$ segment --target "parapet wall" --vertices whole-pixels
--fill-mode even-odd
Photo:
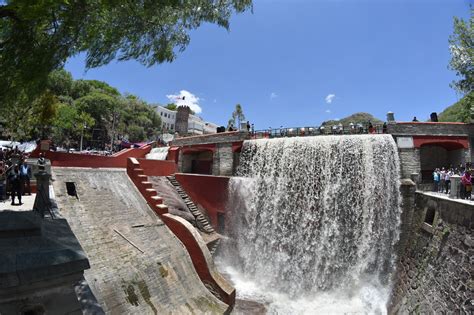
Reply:
[[[138,158],[143,158],[151,151],[151,145],[147,145],[143,147],[137,148],[125,149],[111,156],[92,155],[73,153],[47,151],[43,151],[45,157],[51,161],[51,166],[68,167],[78,167],[101,168],[127,168],[127,159],[131,157]],[[38,148],[34,150],[30,156],[33,158],[38,158],[41,151],[38,145]]]
[[[180,138],[173,140],[171,146],[186,146],[200,144],[208,144],[225,143],[229,143],[241,141],[245,140],[249,138],[249,132],[244,132],[237,131],[233,132],[228,132],[212,134],[195,136],[187,137]]]
[[[389,314],[396,314],[421,313],[432,314],[460,313],[467,314],[474,311],[471,292],[474,288],[474,282],[472,278],[472,266],[474,262],[474,239],[472,232],[474,225],[474,206],[468,203],[446,199],[443,197],[431,196],[417,191],[407,202],[414,202],[414,208],[408,204],[403,207],[402,224],[397,271],[395,276],[391,302],[389,306]],[[410,192],[402,190],[402,194]]]
[[[433,135],[450,136],[465,136],[474,133],[474,124],[456,123],[428,122],[400,122],[398,123],[392,123],[388,124],[388,133],[395,135],[407,135],[411,136],[416,135],[428,135],[435,136]]]

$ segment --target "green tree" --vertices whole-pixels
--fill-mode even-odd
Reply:
[[[190,42],[189,32],[197,28],[203,23],[213,23],[228,29],[230,16],[235,12],[242,12],[251,7],[251,0],[233,0],[211,1],[194,0],[180,1],[109,1],[87,0],[54,0],[42,1],[20,0],[8,0],[0,2],[0,98],[5,106],[19,106],[20,95],[30,101],[45,91],[48,76],[53,70],[62,68],[68,58],[82,52],[86,54],[86,68],[92,68],[104,65],[115,59],[120,61],[134,59],[146,66],[151,66],[157,63],[170,62],[174,60],[177,52],[182,52]]]
[[[454,31],[449,40],[450,48],[452,57],[449,65],[450,69],[454,70],[459,78],[458,80],[452,82],[452,87],[462,94],[467,94],[474,90],[474,18],[473,14],[474,10],[471,6],[471,15],[469,21],[465,21],[462,19],[455,17],[454,20]]]
[[[166,105],[165,108],[170,110],[175,111],[177,110],[177,105],[173,103],[170,103]]]
[[[88,127],[94,126],[94,120],[88,113],[79,111],[77,107],[73,105],[63,104],[58,105],[58,113],[53,123],[53,134],[52,132],[53,139],[57,144],[65,146],[66,148],[70,148],[72,144],[77,142],[78,138],[80,141],[84,137],[89,138]]]
[[[245,116],[243,112],[242,106],[239,104],[237,104],[233,113],[232,114],[232,120],[235,122],[233,123],[237,122],[237,127],[240,131],[240,128],[241,122],[245,120]]]

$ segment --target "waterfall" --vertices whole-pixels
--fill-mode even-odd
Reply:
[[[146,159],[159,160],[166,160],[169,149],[169,147],[165,146],[167,147],[162,147],[154,148],[146,155]]]
[[[260,293],[273,292],[286,296],[289,302],[302,299],[310,303],[310,309],[299,309],[301,303],[295,306],[299,313],[318,311],[332,313],[345,309],[343,303],[354,304],[346,309],[351,312],[357,303],[361,312],[387,312],[383,308],[389,293],[391,275],[394,269],[394,244],[398,240],[400,223],[399,164],[396,144],[390,135],[356,135],[352,136],[326,136],[252,140],[244,142],[237,177],[232,178],[229,185],[229,210],[230,214],[229,235],[235,242],[234,250],[223,257],[244,277],[262,289]],[[317,300],[324,305],[312,305],[311,300]],[[341,303],[341,305],[327,305],[327,303]],[[378,296],[378,300],[374,302],[374,294]],[[293,313],[296,309],[290,309],[287,313]]]

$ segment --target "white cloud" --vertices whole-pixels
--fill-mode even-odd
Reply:
[[[166,95],[170,102],[174,103],[179,106],[181,105],[185,105],[189,106],[191,110],[198,114],[202,112],[202,109],[198,102],[202,100],[203,99],[201,99],[187,90],[182,90],[178,93],[180,94],[173,95],[175,94]]]
[[[327,104],[331,104],[335,98],[337,96],[334,94],[328,94],[325,99],[325,100]]]
[[[274,99],[278,97],[278,95],[274,92],[273,91],[270,95],[270,99]]]
[[[331,111],[332,110],[328,109],[324,112],[329,113],[331,113]]]

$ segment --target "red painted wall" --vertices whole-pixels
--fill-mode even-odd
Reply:
[[[228,195],[228,187],[229,177],[220,176],[200,175],[179,173],[174,175],[177,180],[190,197],[195,203],[200,205],[207,210],[212,226],[217,230],[217,212],[225,213]]]
[[[46,158],[52,161],[51,162],[52,166],[73,167],[85,167],[98,168],[102,167],[109,168],[127,168],[127,159],[131,157],[138,158],[143,158],[151,151],[151,144],[140,148],[126,149],[121,151],[112,156],[91,155],[49,151],[40,151],[39,147],[32,152],[31,157],[38,157],[40,152],[44,153]]]
[[[469,148],[469,142],[468,137],[456,136],[413,136],[413,140],[415,148],[419,148],[424,145],[439,145],[446,148],[448,150],[453,150],[462,148],[467,149]]]
[[[191,258],[194,267],[198,275],[203,283],[211,284],[213,288],[217,290],[223,301],[231,307],[235,304],[235,296],[236,292],[234,288],[231,292],[227,292],[220,287],[215,281],[210,271],[203,253],[197,241],[191,232],[180,222],[165,214],[160,217],[167,226],[178,238],[185,246]]]
[[[204,254],[198,242],[191,231],[182,223],[171,216],[169,216],[167,207],[162,204],[162,199],[158,196],[156,190],[152,189],[152,184],[148,181],[141,163],[145,160],[140,161],[134,158],[127,159],[127,173],[144,198],[153,210],[162,220],[177,238],[183,243],[191,258],[194,267],[202,282],[211,284],[213,288],[217,290],[223,301],[232,308],[235,303],[235,288],[228,292],[222,288],[211,273]]]
[[[140,168],[144,170],[144,174],[148,176],[169,176],[177,172],[177,164],[173,162],[175,161],[157,160],[137,159],[140,165]]]

